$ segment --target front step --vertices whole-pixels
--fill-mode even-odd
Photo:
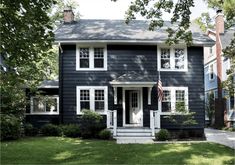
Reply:
[[[117,144],[135,144],[135,143],[139,144],[154,143],[153,139],[150,137],[117,137],[116,136]]]

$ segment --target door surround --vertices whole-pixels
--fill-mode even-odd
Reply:
[[[122,98],[123,114],[123,127],[143,127],[143,88],[141,87],[123,87],[122,90]],[[140,125],[136,126],[138,125],[128,124],[126,124],[126,104],[125,100],[126,100],[125,94],[127,90],[134,90],[139,91],[140,95],[139,97],[140,103],[141,118],[141,122]]]

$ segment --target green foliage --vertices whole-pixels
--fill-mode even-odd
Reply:
[[[170,136],[170,132],[169,134],[168,130],[164,129],[162,129],[157,133],[155,133],[155,136],[156,140],[160,141],[164,141],[169,140]]]
[[[175,5],[174,4],[172,0],[166,0],[168,1],[163,0],[155,1],[153,3],[149,0],[136,0],[130,3],[132,4],[130,5],[128,10],[126,13],[126,23],[129,23],[131,20],[136,19],[136,15],[138,14],[145,18],[145,19],[150,20],[149,26],[149,30],[153,30],[157,27],[162,27],[164,22],[162,18],[162,14],[163,15],[166,13],[173,13],[173,15],[171,19],[171,22],[172,26],[167,29],[168,34],[168,38],[166,42],[170,45],[177,43],[181,40],[186,41],[184,42],[188,44],[186,45],[191,45],[192,43],[192,32],[188,31],[190,24],[190,13],[191,15],[190,7],[194,7],[194,1],[192,0],[181,0],[177,1]],[[172,28],[174,24],[178,26],[176,28]]]
[[[61,126],[62,130],[64,136],[69,137],[75,138],[80,136],[81,134],[80,127],[76,124],[70,124],[68,125],[63,125]]]
[[[33,126],[32,124],[28,123],[27,122],[24,126],[24,134],[27,136],[36,136],[38,133],[38,129],[34,127]]]
[[[51,124],[48,124],[44,125],[41,129],[41,133],[45,136],[61,136],[62,135],[62,131],[60,127],[56,125]]]
[[[213,21],[210,16],[208,12],[204,12],[206,13],[202,13],[200,17],[198,17],[195,21],[195,23],[199,25],[201,30],[204,32],[205,32],[209,29],[213,29],[214,28]]]
[[[99,134],[99,138],[106,140],[109,140],[110,139],[112,135],[111,136],[111,131],[107,129],[104,129],[100,131]]]
[[[81,115],[80,120],[79,118],[80,122],[81,136],[84,138],[93,138],[98,137],[98,133],[103,129],[106,127],[102,122],[102,118],[103,119],[101,115],[97,113],[90,110],[83,110],[82,112],[85,114]]]
[[[209,96],[206,101],[206,108],[205,106],[206,113],[210,121],[210,125],[213,125],[214,123],[213,119],[214,121],[215,109],[215,104],[214,97],[213,93],[210,93]]]
[[[21,123],[19,119],[13,115],[7,115],[1,114],[0,117],[1,117],[0,124],[1,128],[0,131],[1,129],[0,135],[1,133],[1,140],[11,140],[20,138],[21,134]]]

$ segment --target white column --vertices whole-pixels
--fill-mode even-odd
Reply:
[[[117,87],[113,87],[114,93],[114,104],[117,104]]]
[[[150,124],[151,132],[152,136],[155,136],[155,129],[154,126],[155,128],[154,123],[154,111],[152,110],[150,110]]]
[[[117,110],[114,110],[114,114],[113,115],[114,119],[113,128],[113,136],[116,136],[117,134]]]
[[[151,97],[152,87],[148,87],[148,105],[151,105]]]

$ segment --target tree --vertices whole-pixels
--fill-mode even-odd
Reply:
[[[204,12],[206,13],[202,13],[200,17],[195,20],[195,23],[199,25],[201,30],[204,32],[205,32],[209,29],[215,28],[214,27],[213,20],[211,18],[208,12]]]

